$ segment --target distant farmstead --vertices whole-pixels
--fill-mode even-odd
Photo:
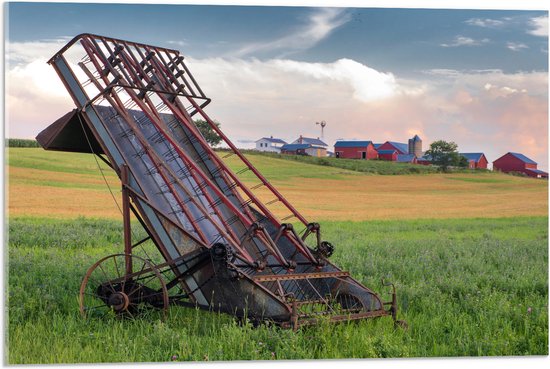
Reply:
[[[344,140],[337,141],[334,146],[335,154],[336,158],[363,159],[369,160],[376,159],[390,161],[394,162],[417,163],[417,158],[421,157],[422,153],[422,141],[418,135],[408,140],[408,144],[394,141],[387,141],[383,143],[374,143],[371,141],[366,141],[352,140],[348,141]]]
[[[270,137],[264,137],[256,141],[255,142],[257,151],[269,152],[273,152],[280,153],[283,145],[288,144],[283,140],[272,136]]]
[[[537,169],[537,163],[524,155],[519,153],[508,152],[508,153],[497,159],[493,163],[493,170],[498,170],[505,173],[516,172],[523,173],[528,176],[536,178],[548,178],[548,173]]]
[[[295,154],[303,154],[311,156],[322,157],[326,157],[328,145],[318,138],[313,138],[303,137],[301,134],[300,137],[294,141],[290,145],[286,145],[281,148],[281,153],[291,154],[295,150],[296,150]],[[301,146],[297,148],[291,145],[308,145],[304,147]]]
[[[376,159],[378,156],[378,154],[372,142],[373,141],[337,141],[334,146],[335,157],[339,158],[358,159]]]
[[[378,150],[395,150],[400,154],[409,154],[409,146],[408,144],[391,141],[386,141],[386,142],[379,146]]]
[[[465,157],[468,162],[468,165],[469,169],[487,169],[488,161],[485,156],[484,153],[460,153],[461,156]]]

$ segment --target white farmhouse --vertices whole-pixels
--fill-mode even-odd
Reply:
[[[274,137],[272,136],[268,138],[264,137],[256,141],[255,142],[257,151],[272,152],[280,153],[281,151],[281,147],[287,143],[284,140],[276,138],[272,138]]]

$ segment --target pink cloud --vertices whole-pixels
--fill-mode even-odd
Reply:
[[[188,61],[190,69],[205,92],[213,100],[206,110],[211,117],[220,121],[224,130],[234,142],[254,140],[267,134],[293,141],[299,134],[316,137],[321,133],[315,122],[325,120],[328,124],[325,130],[325,141],[331,145],[339,138],[354,139],[369,139],[379,143],[388,140],[405,142],[415,134],[419,134],[426,150],[431,141],[439,139],[455,141],[463,152],[484,151],[490,161],[509,151],[521,152],[539,162],[539,168],[548,169],[548,76],[546,72],[523,72],[508,74],[498,71],[480,71],[468,73],[453,71],[432,73],[419,80],[402,80],[390,72],[379,71],[349,59],[344,59],[330,63],[309,63],[278,59],[269,61],[218,58]],[[43,128],[74,106],[49,66],[29,62],[7,69],[7,82],[8,136],[13,137],[33,137]]]

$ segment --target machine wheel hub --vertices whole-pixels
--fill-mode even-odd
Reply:
[[[115,292],[109,296],[108,303],[116,312],[119,312],[126,311],[128,308],[130,301],[129,297],[123,292]]]

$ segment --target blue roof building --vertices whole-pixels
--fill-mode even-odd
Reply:
[[[328,147],[328,145],[318,138],[311,138],[300,136],[300,137],[291,143],[292,144],[309,144],[313,146],[313,147],[324,148]]]
[[[406,163],[415,163],[416,161],[416,156],[413,154],[401,154],[397,155],[397,162]]]
[[[256,141],[265,140],[274,143],[286,144],[286,141],[283,140],[278,138],[269,137],[264,137],[259,140]]]
[[[537,168],[537,163],[531,159],[522,154],[513,152],[508,152],[508,153],[497,159],[493,162],[493,170],[497,170],[506,173],[514,172],[517,173],[524,173],[525,175],[537,178],[548,178],[548,174],[546,172],[542,171]]]
[[[397,152],[397,150],[391,149],[387,150],[378,150],[378,153],[384,155],[389,155],[393,154]]]
[[[408,154],[409,152],[408,144],[391,141],[386,141],[385,143],[379,146],[379,149],[385,150],[393,148],[397,150],[399,154]]]
[[[311,145],[309,144],[286,144],[281,147],[282,152],[283,151],[294,151],[306,149],[311,147]]]
[[[485,154],[481,153],[460,153],[460,155],[464,157],[469,161],[479,162],[483,155]]]
[[[256,146],[256,150],[260,151],[280,153],[281,147],[287,143],[283,140],[272,136],[270,137],[263,137],[260,139],[255,141]]]
[[[346,148],[361,147],[366,147],[373,143],[371,142],[373,141],[337,141],[334,146],[336,148],[341,148],[348,147]]]
[[[509,153],[518,159],[519,159],[525,163],[528,164],[533,164],[537,165],[537,163],[524,155],[520,153],[517,153],[511,152]]]

